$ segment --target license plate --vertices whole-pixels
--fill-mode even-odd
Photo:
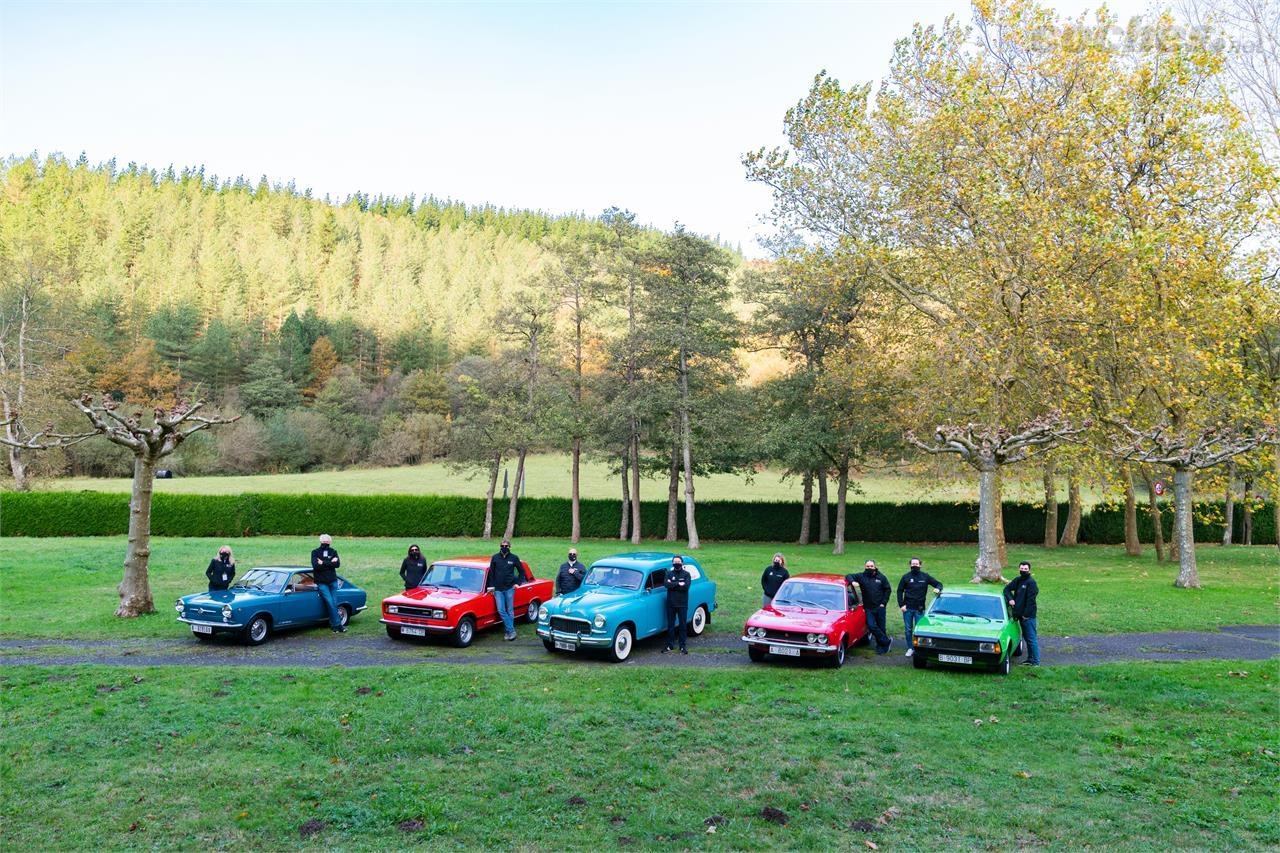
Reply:
[[[208,634],[212,634],[213,630],[211,626],[193,624],[191,627],[193,633]]]
[[[554,643],[555,648],[559,650],[576,651],[576,643],[570,641],[556,640]]]
[[[417,636],[422,637],[426,635],[426,631],[425,628],[415,627],[400,627],[401,634],[407,636]]]
[[[970,656],[964,656],[940,654],[938,656],[938,660],[943,663],[962,664],[971,665],[974,659]]]
[[[774,655],[795,656],[801,656],[801,649],[785,646],[771,646],[769,648],[769,653]]]

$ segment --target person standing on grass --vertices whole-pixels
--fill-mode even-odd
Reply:
[[[667,593],[666,605],[668,628],[667,644],[663,652],[673,650],[676,639],[676,625],[679,621],[679,651],[687,655],[687,617],[688,593],[692,578],[689,572],[683,567],[683,558],[677,555],[673,559],[671,569],[667,572],[664,583]]]
[[[342,623],[341,616],[335,597],[335,588],[337,580],[336,570],[340,567],[340,560],[337,551],[332,546],[332,538],[327,534],[322,534],[319,539],[319,546],[311,552],[311,565],[317,590],[328,614],[331,630],[338,633],[345,632],[346,628]]]
[[[928,588],[933,587],[936,593],[940,594],[944,586],[929,574],[922,571],[922,560],[917,557],[912,557],[909,562],[909,571],[901,577],[897,587],[897,601],[903,615],[907,650],[904,656],[913,657],[912,639],[915,624],[924,613]]]
[[[571,547],[568,553],[568,560],[561,565],[556,577],[556,595],[564,595],[576,591],[580,586],[585,576],[586,568],[578,559],[578,555],[576,547]]]
[[[763,572],[761,582],[763,592],[762,607],[769,608],[782,583],[789,578],[789,573],[786,567],[784,556],[780,553],[774,553],[772,562]]]
[[[224,590],[228,589],[230,584],[236,573],[232,550],[229,546],[225,545],[220,548],[217,556],[212,559],[206,571],[209,591]]]
[[[402,562],[400,569],[400,575],[403,580],[406,591],[420,586],[426,571],[426,565],[425,560],[422,556],[419,548],[416,544],[410,546],[406,557]]]
[[[860,585],[868,629],[876,641],[876,654],[881,655],[887,654],[892,645],[892,639],[886,632],[887,617],[886,606],[893,593],[892,587],[885,577],[879,572],[876,563],[872,560],[866,560],[863,573],[846,575],[846,581]]]
[[[1037,608],[1038,586],[1031,574],[1031,564],[1027,561],[1022,561],[1019,565],[1019,576],[1004,587],[1003,594],[1011,609],[1012,615],[1020,624],[1023,638],[1026,643],[1027,656],[1025,664],[1031,666],[1040,666],[1037,627]]]
[[[493,587],[496,606],[505,628],[504,640],[513,641],[517,638],[514,622],[514,588],[517,583],[526,583],[528,579],[520,559],[512,553],[510,541],[505,539],[500,542],[500,551],[492,556],[489,571],[489,584]]]

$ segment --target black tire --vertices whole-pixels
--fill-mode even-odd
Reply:
[[[349,605],[343,604],[338,606],[339,623],[341,627],[346,627],[349,623],[352,617],[352,609]]]
[[[262,645],[271,635],[271,618],[265,614],[258,614],[248,622],[243,630],[243,638],[246,643],[253,646]]]
[[[538,619],[538,612],[540,605],[540,603],[536,598],[531,600],[526,611],[525,617],[527,622],[530,624],[536,624]]]
[[[1011,668],[1011,660],[1010,656],[1006,656],[1001,663],[996,666],[995,670],[998,674],[1006,676],[1010,674]]]
[[[388,637],[394,640],[399,640],[403,639],[403,635],[398,627],[393,625],[387,624],[385,627]]]
[[[689,636],[701,636],[706,630],[710,620],[709,612],[704,605],[698,605],[689,621],[688,632]]]
[[[635,641],[634,629],[628,624],[622,624],[615,632],[613,640],[608,650],[609,659],[616,663],[624,662],[629,658],[633,650]]]
[[[927,666],[927,657],[919,652],[912,655],[912,664],[915,669],[925,669]]]
[[[762,662],[767,658],[768,654],[766,649],[753,645],[748,645],[748,653],[749,657],[752,662]]]
[[[830,659],[827,664],[833,668],[840,668],[844,666],[846,658],[846,649],[845,638],[841,637],[836,647],[836,651],[830,655]]]
[[[855,641],[853,645],[860,647],[865,646],[870,644],[872,638],[870,632],[867,632],[860,638]]]
[[[548,652],[555,653],[556,649],[553,640],[543,638],[542,641],[544,647]]]
[[[1026,651],[1026,644],[1025,640],[1020,638],[1019,644],[1018,645],[1013,653],[1014,656],[1021,656],[1025,655]]]
[[[463,617],[452,635],[453,644],[459,648],[465,648],[471,645],[475,636],[475,623],[474,618],[468,615]]]

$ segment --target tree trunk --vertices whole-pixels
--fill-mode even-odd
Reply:
[[[501,452],[495,454],[491,466],[488,489],[486,495],[486,505],[483,538],[488,539],[492,537],[493,507],[498,475],[501,465]]]
[[[1124,518],[1125,555],[1136,557],[1141,556],[1142,548],[1137,526],[1137,511],[1132,469],[1127,464],[1124,468],[1124,495],[1125,499]]]
[[[830,542],[829,507],[827,472],[824,468],[819,470],[818,477],[818,486],[819,500],[818,504],[819,524],[819,543],[825,543]]]
[[[1045,463],[1043,479],[1045,500],[1045,510],[1044,547],[1050,549],[1057,547],[1058,543],[1058,506],[1055,475],[1055,462],[1052,458]]]
[[[994,502],[996,547],[998,558],[998,565],[1001,570],[1007,565],[1007,547],[1005,537],[1003,509],[1002,480],[1001,472],[997,469],[995,484],[995,497]]]
[[[996,537],[996,503],[998,499],[997,474],[998,468],[992,467],[980,469],[978,535],[978,557],[975,563],[975,573],[970,582],[1005,582],[1000,566]]]
[[[632,437],[630,466],[631,474],[631,542],[638,545],[641,541],[641,510],[640,487],[639,436],[637,431]]]
[[[1276,483],[1276,488],[1272,490],[1271,496],[1273,508],[1273,527],[1277,549],[1280,549],[1280,446],[1273,446],[1272,449],[1274,482]]]
[[[669,478],[667,526],[665,541],[676,541],[678,537],[678,514],[680,457],[679,459],[679,446],[673,442],[669,467]]]
[[[1251,478],[1246,478],[1243,484],[1242,495],[1242,545],[1253,546],[1253,520],[1252,493],[1253,482]]]
[[[1149,512],[1153,527],[1153,539],[1156,558],[1157,562],[1162,562],[1165,558],[1164,540],[1161,511],[1155,487],[1155,480],[1150,471],[1144,467],[1142,475],[1147,485],[1148,494]]]
[[[681,401],[680,418],[681,440],[683,460],[683,472],[685,487],[685,509],[688,543],[688,548],[693,551],[700,547],[695,515],[696,507],[691,452],[691,429],[689,409],[688,369],[686,350],[682,347],[680,351],[680,387]]]
[[[573,295],[575,338],[574,384],[573,389],[575,434],[573,439],[571,473],[571,542],[577,544],[581,537],[580,488],[580,469],[582,437],[583,339],[583,330],[582,287],[575,279],[575,287]]]
[[[581,539],[580,493],[580,474],[581,438],[575,437],[573,442],[571,468],[571,542],[576,544]]]
[[[518,452],[517,470],[513,481],[509,505],[508,518],[503,538],[510,539],[514,536],[518,510],[518,504],[523,484],[525,461],[527,454],[527,447],[521,447]]]
[[[1174,586],[1181,588],[1201,588],[1196,562],[1194,543],[1194,527],[1192,513],[1192,482],[1193,472],[1186,468],[1177,468],[1174,473],[1176,533],[1179,555],[1179,573]]]
[[[629,453],[625,451],[621,458],[621,515],[619,539],[625,542],[629,537],[629,525],[631,509],[629,493]]]
[[[8,451],[10,466],[14,482],[14,490],[21,492],[31,491],[26,461],[22,456],[22,452],[19,448],[9,447]],[[11,434],[7,436],[12,440],[17,440],[17,436]],[[9,432],[8,427],[5,432]]]
[[[1073,547],[1078,545],[1078,540],[1082,514],[1082,504],[1080,484],[1078,476],[1073,472],[1069,474],[1069,506],[1067,520],[1061,537],[1060,544],[1065,547]]]
[[[132,617],[155,612],[148,574],[150,550],[150,522],[156,461],[140,454],[135,457],[130,510],[127,547],[123,577],[118,587],[120,603],[115,613],[116,617]]]
[[[1236,467],[1235,461],[1230,461],[1227,467],[1227,482],[1224,503],[1224,525],[1222,539],[1223,547],[1232,545],[1234,518],[1234,491]]]
[[[813,490],[813,477],[812,472],[806,471],[803,476],[803,486],[802,507],[801,526],[798,544],[805,545],[809,544],[811,531],[811,525]]]
[[[849,474],[849,452],[842,453],[837,483],[837,508],[833,551],[833,555],[843,555],[845,551],[845,530],[847,498]]]

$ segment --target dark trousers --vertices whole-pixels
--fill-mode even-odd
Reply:
[[[686,649],[687,635],[687,604],[675,605],[668,603],[667,608],[668,635],[667,640],[667,648],[675,647],[677,619],[679,624],[679,648],[682,650]]]
[[[867,626],[875,641],[877,654],[884,654],[890,648],[890,639],[885,630],[886,622],[886,609],[884,605],[865,608]]]

